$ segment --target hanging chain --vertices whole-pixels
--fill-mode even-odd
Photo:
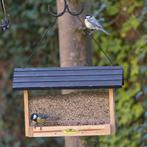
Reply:
[[[85,8],[84,3],[82,6],[79,12],[75,12],[71,11],[69,6],[67,2],[67,0],[64,0],[64,7],[62,12],[58,13],[53,12],[52,13],[51,8],[52,7],[48,6],[48,13],[53,16],[55,17],[59,17],[63,16],[67,11],[70,15],[75,16],[80,16],[78,15],[82,14],[83,10],[84,12],[84,6]]]

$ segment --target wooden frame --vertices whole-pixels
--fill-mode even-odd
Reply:
[[[62,136],[90,136],[103,135],[107,135],[114,134],[115,132],[115,113],[114,108],[115,110],[114,95],[114,89],[109,89],[109,102],[110,118],[110,122],[109,124],[99,125],[91,125],[73,126],[59,126],[41,127],[34,127],[30,126],[29,119],[29,113],[28,100],[29,94],[28,90],[24,90],[24,107],[25,125],[25,135],[28,137],[46,137],[51,136],[49,137]]]

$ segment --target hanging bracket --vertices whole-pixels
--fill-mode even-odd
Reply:
[[[67,2],[67,0],[64,0],[64,8],[62,12],[58,13],[52,12],[50,7],[48,7],[48,10],[49,14],[55,17],[59,17],[63,15],[64,15],[64,13],[68,12],[69,14],[73,16],[77,16],[81,14],[82,13],[84,9],[84,5],[83,4],[79,12],[73,12],[71,11]]]

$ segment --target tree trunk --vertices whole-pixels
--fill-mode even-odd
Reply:
[[[65,13],[64,15],[58,18],[59,33],[59,37],[60,57],[60,66],[63,67],[79,66],[83,66],[90,65],[92,60],[91,59],[91,49],[90,38],[82,33],[83,30],[82,29],[84,26],[76,16],[71,16],[69,13]],[[68,147],[84,147],[82,140],[80,137],[65,137],[65,146]],[[74,11],[79,11],[80,7],[79,6],[79,2],[76,0],[68,0],[68,4],[71,10]],[[63,11],[64,5],[64,1],[62,0],[57,0],[57,7],[58,13],[62,11]],[[84,13],[83,15],[79,17],[84,20]],[[62,93],[67,93],[70,91],[65,91]],[[88,9],[86,8],[85,8],[86,10]]]

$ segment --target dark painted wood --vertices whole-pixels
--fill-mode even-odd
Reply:
[[[57,70],[60,71],[64,70],[62,71],[69,70],[67,71],[71,70],[74,71],[72,70],[77,70],[75,71],[80,70],[86,70],[97,69],[101,69],[99,70],[104,69],[108,70],[107,69],[109,70],[114,69],[112,70],[117,69],[121,69],[122,71],[122,67],[120,66],[86,66],[82,67],[84,66],[80,67],[81,66],[77,67],[61,67],[63,68],[57,67],[53,67],[47,68],[49,67],[45,68],[15,68],[14,71],[24,71],[22,72],[27,71],[51,71],[49,70],[54,71],[55,70],[56,72]]]
[[[59,77],[55,76],[47,76],[49,77],[45,76],[47,77],[39,76],[41,77],[36,76],[32,77],[14,77],[14,81],[17,82],[55,82],[60,81],[58,82],[63,81],[67,82],[70,81],[97,81],[97,80],[101,81],[116,80],[121,80],[122,78],[122,76],[120,75],[102,75],[100,76],[57,76]]]
[[[52,88],[59,89],[61,88],[66,89],[73,89],[88,88],[88,89],[93,88],[103,88],[107,87],[105,88],[112,87],[121,87],[120,83],[122,82],[120,81],[98,81],[100,82],[94,81],[90,81],[82,82],[84,81],[80,82],[81,81],[77,82],[47,82],[31,83],[33,82],[27,83],[14,83],[13,86],[14,89],[49,89],[47,88],[52,89]]]
[[[70,89],[75,88],[73,89],[86,88],[104,88],[115,87],[113,88],[121,87],[123,83],[123,72],[121,67],[119,66],[104,66],[102,67],[76,67],[70,68],[72,67],[60,68],[18,68],[14,70],[13,81],[13,88],[16,89],[47,89],[51,88],[66,89]]]

